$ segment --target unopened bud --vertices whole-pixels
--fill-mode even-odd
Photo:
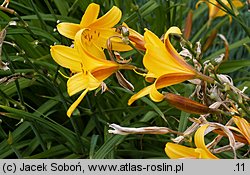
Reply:
[[[7,141],[8,144],[11,145],[12,145],[13,141],[13,137],[11,132],[9,130],[9,135]]]
[[[222,84],[224,85],[224,91],[229,91],[230,89],[230,85],[226,83]]]
[[[207,106],[203,104],[197,102],[188,98],[178,95],[170,93],[166,93],[164,98],[168,103],[176,108],[186,112],[188,113],[197,114],[202,114],[215,113],[219,113],[219,111],[215,109],[210,108]]]

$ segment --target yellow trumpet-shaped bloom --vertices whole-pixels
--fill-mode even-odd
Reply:
[[[156,90],[168,86],[183,82],[183,81],[195,78],[198,74],[190,65],[188,65],[175,49],[170,42],[169,38],[169,34],[181,34],[180,29],[176,27],[172,27],[165,33],[164,43],[153,33],[146,29],[144,36],[145,43],[146,53],[143,59],[143,63],[148,71],[146,78],[147,81],[151,81],[152,79],[156,79],[152,85],[146,87],[130,98],[128,104],[132,104],[136,100],[148,94],[149,94],[151,99],[156,102],[163,100],[164,96]]]
[[[248,121],[246,120],[245,119],[238,116],[233,116],[233,119],[238,128],[239,128],[239,132],[245,137],[248,142],[249,145],[250,143],[250,123],[246,122]]]
[[[209,10],[209,21],[210,21],[215,18],[227,15],[228,14],[224,11],[222,6],[215,0],[211,0],[207,1],[205,0],[201,0],[196,4],[196,8],[201,2],[205,2],[208,6]],[[232,4],[237,8],[239,8],[243,6],[244,4],[239,0],[232,0]],[[227,7],[231,8],[230,5],[227,0],[221,0]],[[231,22],[231,18],[230,16],[230,20]]]
[[[112,61],[107,60],[104,58],[93,57],[93,55],[90,55],[83,51],[81,46],[78,40],[76,40],[74,48],[69,47],[60,45],[52,46],[51,49],[51,54],[53,58],[57,63],[63,67],[70,69],[74,74],[73,76],[68,79],[67,86],[68,94],[71,96],[81,91],[83,91],[79,97],[70,107],[67,112],[67,115],[70,117],[72,113],[87,93],[87,92],[95,89],[99,87],[103,81],[116,71],[120,69],[134,69],[134,66],[126,65],[122,65]]]
[[[194,138],[195,144],[197,148],[191,148],[177,144],[173,143],[167,143],[165,149],[165,151],[169,158],[173,159],[186,158],[190,158],[209,159],[219,159],[209,151],[206,147],[204,139],[205,132],[209,125],[207,124],[202,126],[196,131]]]
[[[63,22],[57,25],[57,30],[58,28],[59,33],[71,39],[75,39],[77,33],[80,32],[80,36],[81,42],[85,51],[86,51],[90,54],[94,53],[98,53],[102,58],[104,55],[101,48],[106,48],[106,43],[109,38],[113,36],[121,36],[115,30],[114,26],[120,21],[122,13],[118,7],[114,6],[104,15],[98,19],[98,15],[100,10],[100,6],[92,2],[87,8],[81,20],[80,24],[78,24]],[[130,50],[131,48],[130,46],[123,44],[122,40],[114,38],[110,41],[112,41],[112,46],[113,50],[122,51]]]

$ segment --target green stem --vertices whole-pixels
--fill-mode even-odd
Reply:
[[[167,14],[166,12],[167,17],[166,24],[167,29],[171,27],[171,14],[170,9],[171,11],[170,1],[166,1],[166,7],[167,5],[166,9],[168,9]]]
[[[84,153],[84,144],[83,144],[79,130],[79,128],[76,123],[73,115],[71,118],[70,116],[70,120],[76,134],[77,139],[81,147],[81,152],[83,156]],[[58,83],[57,85],[56,81],[52,84],[54,84],[54,87],[60,97],[64,107],[67,111],[68,107],[68,106],[64,97],[59,87],[58,88]]]
[[[179,22],[178,27],[181,28],[182,28],[183,17],[183,13],[184,9],[183,10],[183,6],[184,5],[180,5],[180,8],[178,12],[179,14],[180,12],[179,17]],[[182,0],[180,0],[179,4],[180,2],[182,4]]]
[[[30,3],[36,14],[41,24],[41,27],[46,31],[49,33],[48,28],[47,30],[47,26],[45,22],[39,12],[36,6],[33,1],[34,0],[30,0]]]
[[[46,147],[44,142],[39,132],[38,131],[37,127],[36,126],[36,121],[32,122],[34,123],[34,125],[30,122],[31,127],[33,131],[37,137],[44,152],[45,150],[46,152]]]
[[[8,135],[7,135],[2,127],[2,120],[0,120],[0,139],[8,139]],[[4,127],[5,127],[5,126],[4,125]]]
[[[131,46],[135,51],[136,49],[136,52],[143,56],[144,56],[144,53],[143,53],[139,50],[129,41],[129,46]]]
[[[193,37],[191,41],[192,43],[196,42],[199,36],[203,33],[205,33],[208,28],[209,21],[207,21],[197,33],[196,31],[196,33]]]
[[[29,32],[34,38],[35,39],[37,40],[38,38],[32,31],[29,27],[29,26],[21,17],[15,10],[13,14],[20,20],[23,25],[24,29],[28,31],[26,32]]]
[[[138,9],[137,7],[136,12],[138,16],[138,19],[140,23],[141,30],[143,31],[143,30],[146,26],[143,21],[143,19],[139,10],[139,7]],[[136,0],[133,0],[133,3],[136,5],[134,6],[138,6]]]
[[[171,24],[171,26],[175,26],[176,24],[175,20],[176,22],[176,12],[177,6],[175,6],[175,5],[177,2],[177,0],[174,0],[174,5],[172,15]]]
[[[242,108],[243,111],[249,116],[250,116],[250,110],[246,109],[248,108],[242,103],[238,101],[240,100],[237,99],[239,99],[236,95],[235,93],[234,93],[230,90],[226,92],[230,95],[230,96],[232,100],[236,102],[239,106],[241,108]]]
[[[15,83],[17,90],[18,98],[19,96],[20,103],[22,107],[22,109],[26,110],[25,109],[25,105],[24,100],[21,89],[20,90],[20,86],[17,78],[15,81]],[[15,70],[13,64],[8,55],[5,49],[3,49],[3,51],[7,61],[10,63],[10,70],[12,74],[15,74]]]
[[[22,159],[23,158],[21,154],[15,147],[16,146],[10,145],[11,148],[18,158],[18,159]]]
[[[75,119],[73,115],[71,118],[70,116],[70,120],[76,134],[77,139],[80,145],[80,149],[83,156],[84,154],[84,145],[82,141],[80,132],[78,127],[75,121]]]
[[[52,14],[56,21],[58,21],[58,19],[55,14],[54,10],[51,5],[51,3],[47,0],[45,0],[45,3],[49,10],[51,14]]]
[[[38,68],[31,62],[33,61],[30,61],[30,60],[26,55],[25,53],[22,55],[25,61],[38,73],[40,73]],[[12,46],[20,53],[24,52],[19,46],[14,43]]]
[[[216,81],[212,78],[203,74],[198,72],[196,76],[196,77],[205,81],[211,84],[214,84],[215,82]]]

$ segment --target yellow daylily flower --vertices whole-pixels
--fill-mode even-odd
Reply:
[[[249,145],[250,143],[250,123],[248,123],[248,121],[243,118],[242,118],[238,116],[233,116],[234,123],[236,124],[240,131],[239,132],[245,137],[248,142]]]
[[[209,9],[209,21],[211,22],[212,19],[223,16],[227,15],[228,14],[224,11],[222,6],[215,0],[210,0],[208,1],[204,0],[200,0],[196,5],[197,8],[198,6],[201,2],[205,2],[207,5]],[[243,6],[244,4],[239,0],[232,0],[233,5],[237,8],[239,8]],[[221,0],[227,7],[231,8],[229,2],[228,4],[228,0]],[[232,19],[232,18],[233,17],[229,16],[230,18],[230,23]]]
[[[176,27],[172,27],[165,33],[164,43],[162,43],[160,39],[152,32],[146,29],[145,30],[144,38],[146,43],[145,45],[146,49],[146,53],[143,59],[143,63],[148,71],[146,78],[147,81],[151,81],[154,79],[156,79],[152,85],[146,87],[130,98],[128,104],[130,105],[136,100],[148,94],[149,94],[151,99],[156,102],[163,100],[164,96],[156,90],[168,86],[180,83],[186,80],[197,78],[204,78],[204,75],[202,75],[195,70],[189,65],[185,61],[179,54],[175,49],[170,42],[169,38],[169,34],[173,33],[177,34],[181,34],[180,29]]]
[[[115,62],[107,60],[104,58],[93,57],[93,55],[89,55],[82,50],[82,46],[78,42],[78,40],[76,40],[74,48],[69,47],[60,45],[56,45],[51,47],[51,53],[52,57],[57,63],[63,67],[70,69],[74,74],[73,76],[69,78],[67,82],[67,86],[68,94],[71,96],[81,91],[83,91],[79,97],[70,107],[67,112],[67,115],[70,117],[72,113],[87,93],[87,92],[95,89],[99,87],[103,81],[116,71],[120,69],[133,69],[136,67],[129,65],[123,64],[119,64]]]
[[[122,13],[118,7],[114,6],[109,10],[106,14],[99,18],[97,18],[100,10],[100,6],[92,2],[87,8],[81,20],[80,24],[78,24],[63,22],[57,25],[57,30],[58,28],[59,33],[71,39],[75,39],[77,33],[81,32],[80,33],[81,44],[83,45],[83,49],[90,54],[94,53],[102,56],[100,57],[104,57],[104,53],[103,53],[101,48],[106,48],[106,43],[108,39],[112,36],[121,36],[115,30],[114,26],[120,21]],[[112,46],[113,50],[122,51],[126,51],[131,49],[131,47],[123,43],[121,39],[115,39],[115,38],[111,40],[112,42]]]
[[[195,134],[194,139],[196,147],[197,148],[191,148],[177,144],[173,143],[167,143],[165,149],[165,151],[169,158],[173,159],[186,158],[190,158],[209,159],[218,159],[217,157],[210,152],[207,148],[205,144],[204,137],[206,129],[209,127],[209,124],[205,124],[198,129]]]

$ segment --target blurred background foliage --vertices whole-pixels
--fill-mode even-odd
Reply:
[[[120,87],[114,76],[106,81],[110,91],[103,94],[93,92],[89,93],[70,119],[66,115],[67,109],[78,96],[69,97],[66,88],[67,80],[59,74],[58,69],[68,75],[68,70],[59,67],[50,56],[50,46],[56,44],[71,45],[71,41],[59,34],[56,30],[56,25],[60,22],[79,22],[87,6],[92,2],[98,3],[101,8],[100,16],[107,12],[114,4],[124,12],[121,22],[125,22],[132,28],[143,34],[144,28],[148,28],[160,37],[169,27],[174,26],[184,29],[188,12],[192,10],[193,16],[190,40],[193,44],[200,40],[203,46],[214,30],[225,36],[229,43],[230,53],[228,62],[222,64],[219,71],[230,75],[241,90],[244,86],[250,87],[250,61],[249,57],[250,39],[240,25],[234,19],[231,24],[226,16],[214,19],[209,27],[205,25],[208,19],[208,7],[203,3],[195,10],[196,1],[180,0],[60,0],[12,0],[8,7],[15,10],[17,14],[0,11],[0,28],[2,29],[11,21],[17,21],[17,26],[8,26],[5,41],[10,43],[3,43],[1,57],[2,61],[9,63],[10,70],[0,70],[0,158],[167,158],[164,149],[166,143],[176,136],[172,134],[162,135],[134,135],[124,136],[108,134],[108,123],[114,123],[124,126],[136,127],[149,126],[165,126],[175,130],[184,131],[190,124],[187,117],[197,117],[170,107],[166,102],[154,103],[146,96],[131,106],[127,106],[127,101],[133,93]],[[224,45],[222,40],[216,38],[211,46],[203,55],[204,60],[212,60],[224,52]],[[125,71],[125,76],[135,87],[136,92],[146,85],[145,79],[131,71]],[[186,83],[182,83],[165,89],[166,91],[177,92],[187,97],[192,93],[195,87]],[[142,68],[142,57],[134,51],[123,53],[126,58],[133,57],[133,63]],[[249,27],[250,14],[246,5],[240,11],[240,16],[245,19],[245,24]],[[222,158],[232,158],[232,154],[228,151],[217,155]],[[180,45],[174,41],[176,47],[180,52]],[[193,146],[187,139],[186,145]],[[245,147],[237,151],[247,151]],[[248,88],[245,93],[250,94],[250,90]],[[205,139],[213,138],[213,134]],[[224,120],[215,118],[214,120]]]

